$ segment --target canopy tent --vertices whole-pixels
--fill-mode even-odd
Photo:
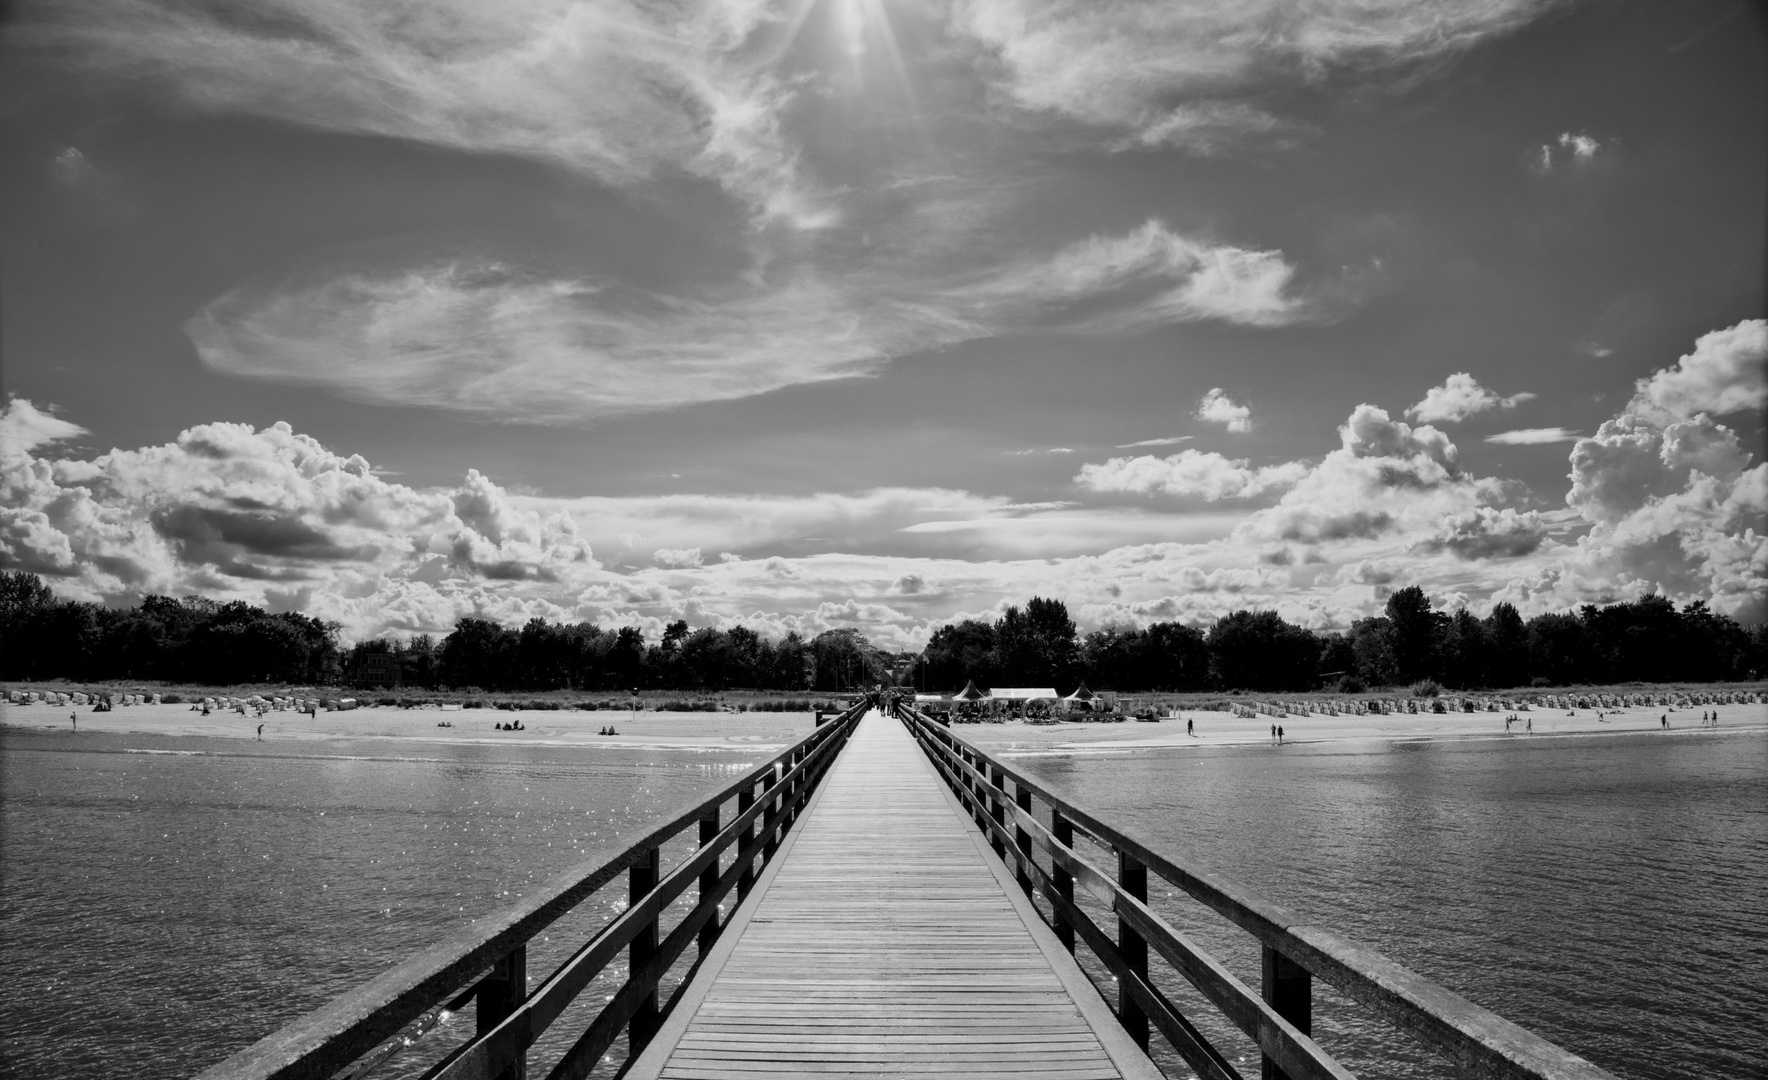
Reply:
[[[1081,683],[1074,692],[1067,696],[1062,700],[1073,702],[1088,702],[1093,700],[1096,695],[1088,689],[1084,683]]]
[[[991,700],[1024,701],[1046,699],[1054,700],[1060,697],[1053,688],[1027,687],[997,687],[990,690],[989,696]]]
[[[955,701],[973,701],[980,700],[987,696],[977,688],[972,680],[967,682],[965,687],[953,697]]]

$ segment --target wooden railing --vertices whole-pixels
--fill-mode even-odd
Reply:
[[[617,854],[588,862],[549,881],[522,903],[492,914],[201,1073],[199,1080],[288,1080],[345,1075],[356,1080],[437,1026],[438,1019],[476,1002],[476,1034],[425,1073],[426,1080],[523,1080],[527,1075],[527,1051],[554,1020],[624,949],[629,955],[628,977],[548,1074],[549,1080],[572,1080],[586,1076],[626,1031],[629,1056],[636,1056],[657,1030],[675,999],[659,1004],[659,983],[692,944],[703,957],[721,930],[720,903],[734,887],[740,898],[748,893],[762,864],[772,857],[813,788],[845,742],[869,701],[863,700],[744,776],[621,843]],[[630,903],[531,992],[527,988],[527,942],[620,876],[625,871]],[[699,845],[689,857],[663,874],[662,845],[697,824]],[[696,883],[699,891],[692,909],[663,937],[660,915]],[[723,808],[734,799],[734,814],[726,821]],[[721,870],[727,852],[735,858]]]
[[[1152,1025],[1201,1078],[1241,1080],[1235,1067],[1158,988],[1149,971],[1150,949],[1175,970],[1260,1049],[1263,1079],[1328,1080],[1354,1076],[1312,1040],[1312,978],[1319,978],[1424,1046],[1439,1052],[1473,1076],[1538,1080],[1613,1080],[1611,1074],[1374,952],[1253,895],[1243,885],[1161,852],[1131,829],[1107,823],[899,700],[890,704],[1028,893],[1043,895],[1055,934],[1072,953],[1079,937],[1117,981],[1113,1009],[1120,1023],[1146,1050]],[[1261,948],[1261,987],[1256,993],[1148,906],[1150,870],[1256,938]],[[1115,875],[1090,863],[1073,845],[1077,829],[1116,855]],[[1115,936],[1096,924],[1074,899],[1077,884],[1115,916]]]

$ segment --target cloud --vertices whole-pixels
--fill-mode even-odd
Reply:
[[[679,569],[702,566],[702,551],[697,547],[677,549],[657,549],[652,557],[656,565],[660,567]]]
[[[223,7],[68,0],[36,9],[36,18],[14,26],[15,41],[129,92],[152,94],[193,110],[259,116],[329,131],[400,138],[470,152],[514,155],[546,161],[610,184],[625,186],[672,168],[709,179],[749,207],[759,220],[809,228],[827,225],[836,213],[827,196],[801,174],[799,155],[780,123],[793,89],[754,63],[752,37],[772,19],[764,6],[739,0],[669,9],[622,3],[560,5],[524,0],[489,7],[463,0],[416,4],[362,0],[265,0],[247,17]]]
[[[1701,413],[1724,415],[1748,410],[1758,412],[1768,406],[1768,320],[1748,319],[1726,329],[1710,332],[1697,339],[1693,351],[1681,357],[1677,364],[1638,381],[1627,411],[1661,424]]]
[[[1605,148],[1603,143],[1588,134],[1567,131],[1560,134],[1553,141],[1540,145],[1530,156],[1531,168],[1538,173],[1545,174],[1564,167],[1582,168],[1590,165]]]
[[[30,400],[9,395],[4,408],[0,410],[0,455],[24,454],[34,449],[52,443],[90,434],[88,429],[40,410]]]
[[[1282,118],[1244,102],[1203,101],[1176,106],[1161,114],[1149,115],[1131,135],[1117,144],[1119,149],[1172,147],[1202,156],[1212,155],[1232,146],[1260,137],[1292,141],[1297,135],[1313,130],[1298,122]]]
[[[1485,442],[1506,445],[1535,445],[1574,441],[1580,437],[1576,432],[1562,427],[1547,427],[1542,428],[1518,429],[1494,434],[1486,437]]]
[[[1468,373],[1455,373],[1448,376],[1442,385],[1429,389],[1423,400],[1407,409],[1405,414],[1422,423],[1458,423],[1477,413],[1499,408],[1508,409],[1537,396],[1530,392],[1522,392],[1505,397],[1501,397],[1481,385]]]
[[[1214,247],[1177,235],[1153,220],[1123,237],[1095,237],[1044,255],[1027,255],[986,271],[955,272],[939,280],[898,279],[869,270],[794,273],[779,281],[744,281],[692,298],[642,291],[594,278],[539,274],[488,258],[442,260],[389,270],[331,267],[250,282],[211,302],[184,327],[204,363],[227,374],[319,386],[352,400],[385,405],[417,405],[503,421],[562,424],[752,396],[792,386],[874,374],[889,359],[1048,320],[1070,328],[1118,331],[1207,318],[1262,327],[1302,317],[1304,303],[1285,292],[1293,271],[1278,253]]]
[[[1519,512],[1513,508],[1494,509],[1485,505],[1441,517],[1435,530],[1417,543],[1414,549],[1432,553],[1446,550],[1464,560],[1481,560],[1499,558],[1515,558],[1530,554],[1539,548],[1547,536],[1547,527],[1540,514],[1534,511]]]
[[[1074,481],[1094,492],[1121,492],[1202,498],[1206,501],[1252,498],[1291,486],[1307,473],[1307,466],[1297,461],[1255,468],[1245,459],[1231,459],[1216,453],[1188,449],[1163,459],[1152,456],[1116,457],[1099,464],[1084,464]]]
[[[91,460],[39,458],[9,449],[0,464],[0,565],[49,575],[71,596],[129,601],[147,594],[245,596],[259,602],[305,594],[337,606],[388,588],[441,588],[485,602],[499,589],[520,581],[550,587],[582,579],[600,569],[569,517],[515,508],[501,488],[474,470],[454,489],[421,491],[383,480],[362,457],[338,455],[280,423],[256,431],[248,425],[219,423],[188,428],[172,444],[102,454]]]
[[[1308,303],[1290,292],[1296,269],[1280,252],[1211,244],[1177,233],[1153,218],[1125,235],[1091,236],[1050,254],[1026,257],[946,291],[951,299],[1004,313],[1027,309],[1080,327],[1124,331],[1171,323],[1211,319],[1252,326],[1278,326],[1313,317]],[[1103,312],[1076,319],[1071,316],[1076,305],[1103,297],[1117,299]]]
[[[1212,388],[1201,398],[1194,418],[1203,421],[1224,424],[1229,432],[1243,433],[1250,430],[1250,409],[1229,399],[1222,388]]]
[[[1427,425],[1416,427],[1391,419],[1384,409],[1365,403],[1356,407],[1339,430],[1341,445],[1296,479],[1272,507],[1255,512],[1235,533],[1247,542],[1292,541],[1313,544],[1372,539],[1391,534],[1403,535],[1434,523],[1441,514],[1465,509],[1500,495],[1496,486],[1462,474],[1457,449],[1441,431]]]
[[[1065,0],[962,0],[953,7],[953,28],[976,43],[995,64],[999,89],[1019,106],[1126,133],[1130,143],[1185,146],[1208,153],[1235,135],[1268,133],[1283,122],[1245,100],[1267,86],[1322,80],[1352,69],[1365,78],[1386,74],[1406,78],[1485,40],[1523,26],[1554,5],[1526,0],[1493,0],[1483,3],[1336,0],[1300,5],[1274,0],[1204,0],[1182,4],[1156,0],[1130,0],[1120,3],[1072,3]]]
[[[1127,449],[1175,445],[1192,440],[1196,436],[1187,435],[1180,436],[1157,438],[1117,445],[1116,449]]]
[[[229,374],[317,385],[354,400],[391,405],[417,405],[515,421],[559,423],[750,396],[789,386],[867,373],[891,353],[981,333],[882,302],[863,307],[855,296],[807,280],[697,301],[632,293],[601,282],[529,276],[502,263],[451,261],[388,274],[346,273],[311,283],[279,281],[243,286],[214,301],[185,328],[205,364]]]

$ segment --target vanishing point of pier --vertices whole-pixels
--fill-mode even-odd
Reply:
[[[557,877],[519,905],[493,914],[202,1073],[203,1078],[367,1077],[421,1042],[445,1038],[445,1017],[473,1007],[476,1029],[423,1074],[426,1079],[618,1076],[686,1080],[927,1076],[1047,1080],[1159,1080],[1150,1040],[1162,1039],[1188,1072],[1220,1080],[1245,1076],[1165,989],[1189,984],[1214,1013],[1204,1028],[1230,1023],[1257,1047],[1261,1077],[1346,1078],[1354,1075],[1312,1039],[1312,983],[1317,977],[1392,1026],[1395,1040],[1434,1050],[1465,1075],[1596,1080],[1610,1074],[1398,965],[1094,816],[887,694],[862,700],[768,762],[605,855]],[[1262,956],[1260,986],[1249,987],[1148,905],[1151,873],[1255,937]],[[536,981],[528,976],[527,942],[624,875],[629,903],[555,970]],[[542,1064],[532,1048],[591,984],[624,958],[626,977],[586,1023],[575,1009],[567,1047]]]

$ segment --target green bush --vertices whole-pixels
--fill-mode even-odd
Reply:
[[[1415,697],[1426,697],[1435,698],[1440,696],[1443,688],[1434,680],[1426,679],[1415,683],[1410,688],[1410,693]]]
[[[166,693],[161,696],[161,702],[164,704],[180,704],[184,703],[184,699],[182,695],[177,693]]]

